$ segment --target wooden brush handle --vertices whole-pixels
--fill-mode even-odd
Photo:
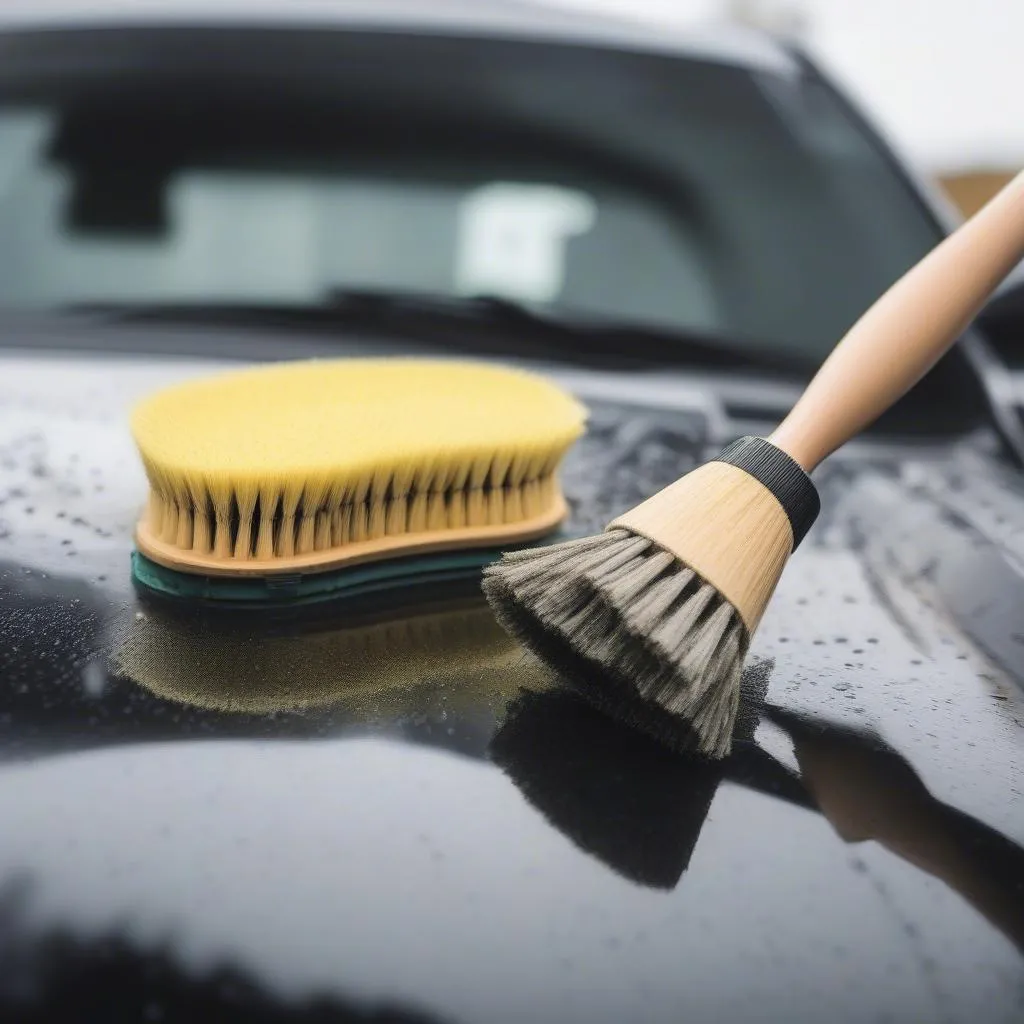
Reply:
[[[1020,173],[987,204],[902,277],[862,316],[834,349],[790,413],[769,439],[809,472],[835,450],[874,421],[914,385],[956,341],[1004,277],[1024,256],[1024,172]]]

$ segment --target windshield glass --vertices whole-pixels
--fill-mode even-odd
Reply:
[[[801,78],[701,61],[535,44],[347,35],[218,36],[168,32],[164,45],[139,32],[6,38],[0,80],[0,307],[51,309],[86,303],[233,304],[318,308],[346,289],[500,296],[554,313],[691,332],[817,359],[886,286],[936,242],[935,229],[877,150],[824,89]],[[118,44],[107,70],[104,46]]]

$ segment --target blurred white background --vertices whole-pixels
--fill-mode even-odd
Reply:
[[[565,5],[680,26],[726,18],[754,21],[778,32],[795,35],[866,108],[920,169],[940,176],[966,171],[1003,170],[1024,166],[1024,0],[547,0]]]

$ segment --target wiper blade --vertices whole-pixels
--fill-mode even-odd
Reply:
[[[555,324],[558,319],[535,308],[508,298],[491,294],[461,296],[438,293],[378,289],[336,289],[329,293],[326,307],[337,311],[370,312],[402,312],[444,315],[472,319],[516,319]]]
[[[725,368],[745,367],[790,374],[807,372],[807,361],[762,345],[741,343],[720,335],[551,311],[495,295],[459,296],[391,290],[341,289],[330,293],[325,303],[314,306],[217,303],[80,304],[65,308],[66,312],[100,318],[104,322],[131,323],[145,322],[256,327],[335,335],[340,331],[403,336],[424,343],[437,343],[466,353],[485,348],[491,353],[558,359],[568,357],[617,368],[694,365]]]
[[[515,322],[556,327],[558,320],[510,300],[495,296],[448,296],[441,294],[365,289],[333,290],[323,303],[310,305],[293,305],[284,303],[188,302],[107,302],[67,304],[60,308],[62,313],[118,322],[208,322],[276,324],[304,327],[320,325],[349,326],[352,321],[376,322],[381,320],[417,317],[466,321],[477,323]]]
[[[698,362],[704,365],[734,367],[739,364],[787,372],[807,371],[807,360],[757,343],[744,344],[718,334],[675,328],[660,328],[646,324],[535,307],[496,295],[458,296],[367,290],[340,290],[332,293],[333,308],[343,316],[379,322],[422,318],[423,322],[448,320],[495,329],[515,330],[520,345],[546,339],[553,345],[553,352],[569,350],[592,356],[612,357],[617,362],[670,365]]]

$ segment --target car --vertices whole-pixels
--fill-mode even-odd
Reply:
[[[894,409],[816,472],[824,512],[787,569],[751,650],[733,753],[720,762],[687,756],[594,709],[496,626],[473,575],[311,607],[280,601],[256,611],[162,598],[131,582],[132,533],[147,487],[127,421],[134,404],[158,388],[255,362],[375,354],[453,356],[532,368],[580,396],[590,419],[562,472],[573,530],[593,531],[739,436],[769,431],[855,317],[952,228],[952,212],[815,62],[794,46],[724,25],[685,33],[507,0],[145,3],[39,0],[0,7],[0,1018],[16,1021],[857,1022],[877,1021],[1016,1022],[1024,1017],[1024,445],[1015,360],[1019,306],[1005,296]]]

